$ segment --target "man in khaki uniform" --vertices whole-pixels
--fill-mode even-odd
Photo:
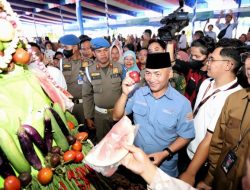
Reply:
[[[83,104],[82,95],[82,89],[83,79],[85,67],[87,67],[90,63],[91,65],[91,60],[87,59],[85,60],[81,59],[81,57],[79,51],[79,47],[80,39],[78,38],[74,35],[70,34],[71,35],[65,35],[60,38],[60,41],[63,46],[63,53],[66,58],[62,60],[62,68],[64,76],[66,80],[67,86],[67,90],[72,94],[73,98],[74,106],[72,112],[76,118],[77,118],[78,122],[83,124],[85,121],[83,110],[83,107],[82,102]]]
[[[198,184],[199,189],[203,189],[207,190],[213,188],[211,189],[218,190],[224,189],[231,190],[237,190],[242,189],[242,185],[241,180],[244,175],[246,171],[246,161],[248,158],[248,154],[250,146],[250,116],[250,89],[246,88],[234,93],[230,95],[226,101],[220,116],[217,122],[210,146],[208,159],[209,161],[209,168],[208,173],[203,181]],[[242,60],[245,64],[246,75],[250,86],[250,52],[243,54],[242,55]]]
[[[96,136],[98,142],[107,134],[113,125],[112,113],[115,102],[120,97],[121,93],[121,75],[122,69],[120,63],[111,63],[110,60],[109,49],[110,45],[108,41],[103,38],[96,38],[91,40],[91,45],[94,55],[96,59],[94,63],[86,68],[86,69],[82,91],[84,114],[89,128],[96,128]]]

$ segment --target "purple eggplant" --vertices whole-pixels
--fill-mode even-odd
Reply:
[[[50,110],[54,117],[57,123],[61,129],[65,137],[66,137],[70,134],[69,133],[67,126],[66,127],[63,121],[60,116],[54,109],[50,108],[49,110]]]
[[[44,141],[48,151],[51,152],[52,147],[53,137],[52,130],[51,119],[45,114],[44,124],[45,128],[44,133]]]
[[[43,155],[47,155],[48,151],[47,147],[44,141],[41,136],[36,129],[29,125],[22,125],[22,126],[29,137],[36,146],[40,149],[43,154]]]
[[[42,168],[42,165],[40,160],[36,153],[32,142],[28,135],[23,127],[19,127],[18,131],[17,133],[20,145],[23,153],[28,162],[32,165],[34,169],[39,170]]]
[[[4,178],[9,177],[7,176],[14,175],[15,177],[15,173],[13,169],[9,163],[9,162],[3,151],[0,148],[0,176],[2,176]]]

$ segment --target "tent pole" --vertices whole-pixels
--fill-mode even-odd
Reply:
[[[105,8],[106,18],[107,30],[107,34],[109,38],[109,20],[108,11],[108,7],[107,0],[105,0]]]
[[[35,16],[33,12],[32,15],[32,16],[35,28],[36,36],[37,37],[38,37],[37,26],[36,25]]]
[[[64,30],[63,17],[62,13],[61,4],[59,8],[60,12],[61,21],[63,32],[64,35],[64,31],[66,30]]]
[[[80,34],[84,34],[83,24],[82,13],[82,9],[80,0],[76,0],[76,15],[79,27],[80,33]]]

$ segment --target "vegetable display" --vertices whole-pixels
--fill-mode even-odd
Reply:
[[[70,190],[87,189],[96,189],[95,184],[93,180],[98,180],[98,184],[108,189],[106,183],[100,181],[98,175],[90,168],[81,162],[93,146],[86,132],[78,132],[79,125],[76,119],[69,110],[73,105],[71,100],[72,96],[66,91],[58,86],[53,79],[48,73],[43,63],[39,62],[35,54],[33,53],[25,40],[21,38],[20,24],[17,16],[12,10],[9,4],[6,0],[0,0],[0,87],[0,189],[11,190],[15,190],[24,189],[28,190],[51,189]],[[31,63],[37,65],[37,69],[32,69],[27,65]]]

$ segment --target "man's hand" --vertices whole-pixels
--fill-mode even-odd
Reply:
[[[127,97],[129,93],[133,90],[135,82],[134,81],[130,76],[129,78],[129,71],[126,75],[126,77],[123,81],[122,83],[122,87],[123,95],[124,93]]]
[[[94,121],[91,119],[86,119],[87,127],[91,130],[95,129]]]
[[[129,152],[125,158],[121,161],[121,164],[135,173],[142,176],[146,181],[146,182],[150,184],[156,172],[157,168],[158,167],[154,166],[148,158],[148,157],[142,150],[138,148],[133,145],[129,146],[130,145],[124,145],[124,149],[125,147]]]
[[[200,182],[199,182],[196,188],[199,190],[210,190],[213,188],[211,187],[204,183],[206,182],[202,181]]]
[[[230,8],[229,13],[232,17],[233,13],[233,10],[231,9]]]
[[[221,10],[220,15],[221,16],[225,15],[224,14],[224,10]]]
[[[189,173],[185,171],[185,172],[182,173],[179,177],[179,179],[191,185],[192,186],[194,186],[195,180],[195,176],[190,173]]]
[[[150,154],[148,156],[151,160],[154,165],[159,166],[166,157],[168,154],[166,151],[161,151],[163,152],[158,152]]]

